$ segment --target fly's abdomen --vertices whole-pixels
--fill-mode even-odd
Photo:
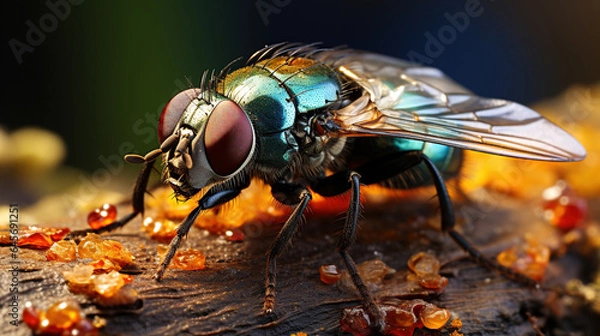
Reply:
[[[337,74],[328,66],[307,58],[277,57],[263,60],[253,65],[242,68],[233,72],[223,79],[219,86],[220,93],[234,101],[249,115],[257,134],[259,151],[256,162],[260,165],[276,169],[285,167],[293,160],[294,154],[298,152],[300,144],[300,140],[296,134],[302,133],[302,128],[307,126],[304,122],[312,112],[326,107],[337,100],[341,90]]]
[[[354,138],[351,145],[352,156],[348,159],[351,167],[355,167],[374,159],[395,153],[402,156],[402,153],[413,151],[421,151],[431,159],[444,178],[452,178],[457,176],[462,165],[463,159],[463,150],[448,146],[426,142],[402,138],[384,137],[371,137],[367,138]],[[415,188],[432,184],[432,179],[427,169],[422,164],[410,168],[400,173],[394,177],[380,181],[379,183],[389,188],[408,189]]]

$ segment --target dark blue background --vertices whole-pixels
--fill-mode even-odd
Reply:
[[[317,1],[281,0],[204,2],[196,1],[160,2],[156,1],[87,1],[72,7],[70,12],[32,53],[25,53],[19,66],[8,43],[12,38],[25,42],[27,19],[35,23],[50,10],[45,2],[3,1],[3,54],[2,125],[10,130],[27,125],[38,125],[60,133],[68,145],[68,164],[91,170],[99,166],[98,155],[119,154],[119,146],[126,142],[133,144],[136,152],[144,152],[156,146],[152,129],[160,109],[175,91],[186,86],[186,76],[196,84],[203,70],[221,67],[240,55],[246,57],[265,44],[282,41],[323,42],[327,46],[343,45],[404,58],[412,50],[425,55],[426,32],[436,35],[448,23],[445,13],[452,15],[464,9],[468,1]],[[600,1],[499,1],[481,0],[482,15],[470,18],[469,26],[433,60],[433,64],[479,95],[509,99],[528,104],[553,96],[575,83],[592,83],[600,80]],[[270,4],[277,11],[262,15],[257,6],[267,10]]]

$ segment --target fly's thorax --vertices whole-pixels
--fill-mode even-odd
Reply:
[[[163,141],[161,147],[166,153],[167,169],[167,181],[177,193],[185,197],[189,197],[208,185],[232,178],[248,167],[253,157],[256,146],[256,137],[254,128],[248,116],[237,103],[213,92],[201,92],[195,97],[191,98],[181,114],[180,120],[174,128],[173,134]],[[170,102],[162,114],[176,114],[169,110]],[[178,99],[177,95],[172,100]]]
[[[311,137],[315,133],[307,122],[317,114],[325,111],[327,107],[338,100],[341,88],[337,74],[328,66],[308,58],[274,57],[240,69],[229,74],[218,86],[221,93],[236,102],[248,114],[254,125],[257,136],[257,149],[256,162],[265,169],[277,171],[293,164],[302,153],[307,142],[306,137]],[[315,135],[315,139],[307,139],[313,146],[311,150],[324,147],[314,146],[322,135]]]

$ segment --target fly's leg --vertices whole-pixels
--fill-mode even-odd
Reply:
[[[274,312],[276,289],[276,258],[281,254],[292,238],[297,230],[298,225],[307,206],[312,197],[311,192],[304,186],[297,184],[289,184],[285,182],[278,182],[272,185],[272,193],[275,198],[282,203],[290,205],[296,204],[294,210],[278,234],[275,240],[267,253],[265,292],[263,310],[266,314]]]
[[[380,310],[376,303],[374,298],[359,275],[355,262],[348,252],[349,248],[355,240],[356,231],[360,209],[360,183],[369,184],[376,183],[395,176],[417,165],[421,161],[418,150],[408,152],[394,153],[378,158],[353,169],[353,171],[345,170],[314,181],[310,185],[313,190],[323,196],[333,196],[351,190],[351,197],[343,230],[338,245],[338,249],[354,284],[363,299],[363,304],[369,316],[374,321],[374,326],[380,333],[385,329],[384,321]]]
[[[133,212],[130,213],[116,221],[101,228],[97,229],[91,229],[77,230],[70,233],[68,237],[71,238],[76,239],[88,233],[99,233],[109,232],[124,226],[139,214],[143,214],[144,210],[144,196],[153,167],[156,160],[162,153],[161,149],[157,149],[150,152],[144,157],[136,155],[126,155],[125,160],[131,163],[143,163],[143,167],[138,176],[133,190],[132,201]]]
[[[421,154],[422,160],[431,174],[439,199],[441,214],[442,231],[447,232],[453,240],[477,262],[484,266],[494,270],[498,270],[506,277],[530,287],[539,288],[539,284],[532,279],[522,274],[516,272],[509,268],[503,266],[493,260],[486,257],[466,240],[465,237],[454,229],[455,223],[454,213],[450,198],[440,173],[431,160],[426,155]]]
[[[186,236],[201,210],[209,209],[226,203],[237,197],[245,186],[241,187],[223,190],[217,186],[212,188],[198,201],[198,205],[184,220],[177,229],[177,234],[171,241],[167,252],[156,272],[152,277],[157,281],[161,281],[165,272],[181,243],[182,239]]]
[[[177,229],[176,235],[170,242],[168,250],[163,259],[161,263],[153,277],[157,281],[161,281],[167,268],[175,254],[184,236],[186,236],[202,208],[199,204],[188,216],[187,216]]]
[[[349,254],[348,249],[354,241],[356,232],[360,208],[360,174],[351,171],[349,179],[351,186],[351,197],[346,219],[338,245],[338,249],[346,266],[354,284],[358,290],[363,300],[363,304],[370,317],[375,321],[377,330],[382,332],[385,326],[383,320],[381,312],[375,301],[373,296],[365,285],[358,272],[355,262]]]

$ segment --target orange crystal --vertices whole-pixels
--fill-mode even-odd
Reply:
[[[121,243],[113,240],[103,240],[102,237],[96,234],[89,234],[81,240],[78,246],[78,250],[79,258],[90,258],[95,260],[99,260],[103,258],[106,258],[122,267],[132,262],[133,258],[131,252],[124,248]]]
[[[101,258],[101,259],[94,261],[88,264],[94,268],[95,273],[108,273],[112,271],[119,271],[122,267],[118,264],[113,263],[110,259],[106,258]]]
[[[72,261],[76,259],[76,251],[77,245],[72,241],[67,241],[61,240],[63,241],[54,242],[50,249],[46,253],[46,259],[49,261],[54,261],[67,262]]]
[[[463,324],[462,325],[462,320],[460,318],[456,318],[450,322],[450,326],[454,328],[458,329],[462,328]]]
[[[546,246],[539,243],[532,238],[528,238],[524,244],[513,246],[497,255],[497,261],[504,266],[512,269],[517,272],[525,275],[536,281],[541,281],[543,277],[550,258],[550,249]]]
[[[171,264],[173,269],[174,268],[185,270],[201,270],[205,268],[205,261],[206,257],[203,253],[197,250],[189,248],[185,250],[179,251],[175,254]]]
[[[112,261],[122,266],[132,263],[133,259],[133,256],[130,251],[124,248],[121,243],[114,240],[104,240],[101,245],[101,248],[105,256]]]
[[[192,270],[201,270],[205,269],[205,261],[206,257],[201,251],[191,248],[183,250],[178,250],[171,261],[169,268],[173,269]],[[168,247],[164,245],[157,245],[157,251],[159,255],[164,257],[167,251]]]
[[[35,232],[33,233],[24,235],[20,237],[18,241],[17,246],[22,247],[26,247],[36,249],[46,249],[53,245],[53,241],[50,236],[45,233],[39,232]]]
[[[125,306],[134,304],[138,299],[138,293],[134,289],[129,286],[125,286],[120,288],[114,295],[110,296],[100,296],[96,298],[96,302],[100,305],[105,307],[118,306]]]
[[[102,241],[101,236],[92,233],[88,233],[78,244],[78,250],[79,258],[89,258],[97,260],[103,257],[102,250],[100,245]]]
[[[94,267],[90,265],[76,265],[72,271],[63,271],[63,275],[68,282],[77,285],[84,285],[89,284],[94,271]]]
[[[119,290],[119,289],[125,285],[125,281],[119,273],[115,271],[111,271],[110,273],[106,274],[95,275],[92,279],[94,286],[95,291],[102,296],[110,297],[116,294]]]
[[[63,239],[71,230],[67,228],[56,228],[46,227],[26,226],[24,225],[19,227],[17,245],[21,247],[25,247],[37,249],[45,249],[51,246],[51,241],[55,242]],[[13,241],[14,235],[11,235],[10,231],[6,229],[7,230],[0,230],[0,245],[13,245]]]
[[[95,300],[95,302],[103,306],[108,306],[129,305],[134,303],[138,300],[138,296],[137,292],[128,286],[125,286],[133,281],[133,276],[121,274],[113,270],[106,274],[101,274],[93,275],[94,267],[90,265],[76,265],[72,272],[62,272],[69,283],[69,289],[73,292],[86,295]]]

